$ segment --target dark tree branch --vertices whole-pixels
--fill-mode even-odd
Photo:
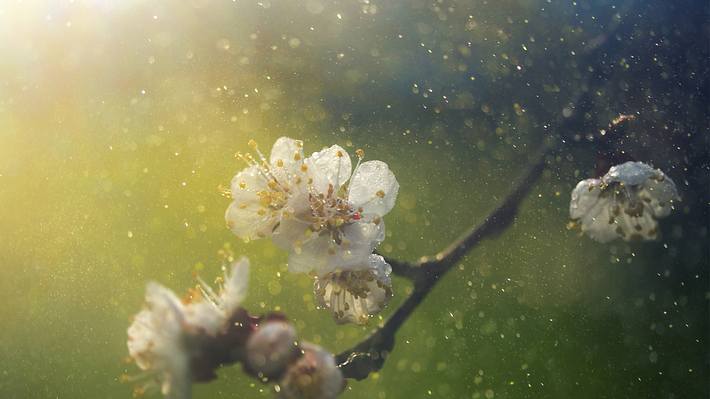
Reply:
[[[467,254],[484,239],[494,237],[509,228],[514,221],[522,202],[540,178],[546,166],[545,158],[554,150],[555,146],[544,146],[527,170],[501,204],[486,217],[484,221],[470,230],[443,250],[432,257],[425,257],[414,263],[405,262],[394,259],[386,259],[392,266],[394,273],[410,280],[415,284],[413,292],[385,323],[382,327],[352,348],[337,355],[336,359],[345,377],[361,380],[367,377],[371,372],[381,369],[386,358],[394,346],[394,339],[396,332],[442,277]],[[612,136],[624,122],[635,119],[622,115],[609,124],[606,133]]]
[[[385,323],[385,324],[355,346],[337,355],[336,360],[345,377],[360,380],[365,379],[370,373],[381,369],[387,357],[394,347],[396,333],[399,329],[442,277],[446,273],[477,245],[484,239],[500,234],[513,223],[523,200],[539,179],[546,165],[545,160],[547,156],[552,154],[558,145],[565,144],[563,139],[553,145],[545,146],[540,150],[534,161],[501,204],[486,217],[483,222],[471,229],[448,247],[432,257],[425,257],[416,262],[409,262],[386,258],[387,262],[391,265],[394,274],[408,279],[414,283],[413,292]],[[557,132],[573,131],[573,126],[580,122],[593,105],[593,91],[591,87],[573,97],[570,102],[575,112],[571,118],[559,116],[555,125]],[[595,38],[583,51],[590,61],[599,56],[598,52],[616,32],[621,25],[620,21],[612,21],[608,32]],[[625,121],[635,119],[626,115],[621,115],[609,124],[602,141],[611,136]],[[597,81],[603,83],[608,76],[602,73],[588,75],[587,82]],[[620,10],[625,14],[631,11],[634,1],[630,0],[623,4]]]
[[[360,380],[365,378],[372,372],[381,368],[387,356],[394,346],[394,337],[396,332],[442,277],[448,271],[477,244],[483,239],[497,234],[505,230],[514,220],[521,202],[540,177],[544,168],[547,151],[543,150],[503,203],[487,216],[481,224],[471,230],[432,258],[423,258],[418,262],[412,264],[387,258],[396,274],[406,277],[414,282],[414,291],[386,322],[384,326],[354,347],[338,355],[336,359],[345,377]]]

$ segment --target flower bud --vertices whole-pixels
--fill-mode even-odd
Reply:
[[[334,399],[343,391],[345,384],[341,371],[337,366],[333,355],[317,345],[305,343],[302,346],[303,355],[289,367],[276,389],[280,394],[280,399]]]
[[[249,338],[247,342],[246,351],[247,368],[254,373],[267,378],[273,378],[278,377],[283,374],[289,364],[293,362],[297,359],[301,352],[298,346],[296,332],[293,326],[285,321],[276,320],[266,322],[255,331]]]

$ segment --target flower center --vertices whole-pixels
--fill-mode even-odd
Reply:
[[[312,231],[319,234],[329,234],[335,243],[339,245],[343,243],[343,228],[361,219],[361,209],[355,209],[352,205],[345,197],[345,193],[342,189],[336,192],[332,184],[330,184],[326,193],[309,193],[309,202],[311,210],[311,224],[308,228]]]
[[[347,270],[329,273],[322,277],[317,277],[315,285],[315,294],[319,301],[320,305],[330,309],[337,320],[344,321],[349,318],[358,323],[365,323],[373,312],[377,311],[384,303],[369,303],[367,299],[374,295],[373,291],[382,291],[382,300],[386,301],[392,295],[391,286],[380,280],[373,270]]]

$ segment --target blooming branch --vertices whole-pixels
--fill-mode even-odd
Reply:
[[[396,332],[442,277],[482,240],[496,235],[505,230],[513,221],[523,200],[540,177],[545,167],[545,156],[548,151],[545,147],[524,175],[520,179],[515,188],[498,207],[487,216],[483,222],[473,228],[442,251],[431,257],[423,257],[419,261],[411,263],[388,259],[394,273],[409,279],[414,283],[413,292],[385,323],[384,325],[363,341],[336,356],[338,362],[345,377],[361,380],[367,377],[371,372],[379,370],[394,346]]]
[[[543,146],[526,172],[518,181],[513,190],[496,209],[487,216],[482,223],[476,225],[442,251],[430,257],[424,257],[415,262],[410,262],[386,258],[387,263],[391,264],[392,272],[413,282],[413,292],[382,326],[366,338],[351,348],[340,353],[336,357],[345,377],[361,380],[367,377],[370,373],[381,369],[395,342],[394,336],[401,326],[428,294],[442,276],[484,239],[492,237],[500,233],[510,226],[518,212],[520,204],[540,177],[546,165],[545,159],[565,142],[561,141],[555,144]],[[570,107],[579,118],[592,108],[592,82],[604,82],[604,75],[598,71],[596,75],[591,73],[587,79],[590,84],[587,90],[579,92],[570,102]],[[620,21],[614,21],[606,34],[597,38],[585,48],[581,53],[593,61],[596,54],[620,26]],[[599,139],[603,142],[614,136],[615,131],[626,122],[636,119],[632,116],[621,115],[611,122],[601,133]],[[568,131],[578,119],[561,116],[557,118],[556,124],[558,131]],[[635,1],[629,0],[620,7],[623,15],[629,12]]]

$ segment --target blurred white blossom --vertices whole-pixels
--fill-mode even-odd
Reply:
[[[570,216],[574,222],[581,227],[581,231],[597,241],[604,243],[620,238],[627,240],[652,240],[658,237],[658,219],[668,216],[673,208],[674,202],[680,199],[674,182],[661,171],[641,162],[628,162],[614,166],[600,179],[587,179],[579,182],[571,194]]]
[[[134,360],[139,368],[146,371],[149,382],[135,388],[135,394],[141,394],[155,383],[159,384],[159,389],[166,397],[174,399],[190,398],[191,392],[191,376],[189,362],[190,357],[187,337],[185,308],[172,291],[156,283],[148,283],[146,297],[146,308],[137,314],[128,330],[128,348],[130,357]]]
[[[152,282],[147,285],[144,309],[137,314],[128,330],[128,339],[127,344],[130,358],[147,374],[134,379],[145,379],[149,382],[135,387],[136,394],[141,394],[156,385],[166,397],[174,399],[190,398],[191,394],[191,359],[202,352],[201,344],[205,342],[195,338],[203,334],[214,336],[225,327],[225,323],[242,302],[246,293],[249,264],[248,259],[244,258],[231,264],[229,269],[225,271],[224,282],[221,291],[217,294],[204,282],[200,283],[201,294],[197,294],[191,301],[184,303],[169,289],[157,283]]]
[[[188,323],[211,335],[215,334],[223,327],[225,322],[241,304],[246,296],[249,273],[249,260],[245,256],[236,261],[232,262],[229,267],[225,269],[220,290],[216,293],[207,283],[200,279],[199,287],[201,294],[197,296],[196,300],[192,301],[185,306]]]
[[[290,365],[277,387],[281,399],[334,399],[344,390],[345,382],[340,370],[337,366],[333,355],[317,345],[306,343],[301,345],[303,354],[298,360]]]
[[[319,305],[332,311],[335,320],[339,323],[347,323],[366,324],[370,317],[378,313],[385,307],[392,295],[391,268],[382,256],[372,254],[368,258],[368,269],[337,271],[322,276],[316,277],[314,291]]]

